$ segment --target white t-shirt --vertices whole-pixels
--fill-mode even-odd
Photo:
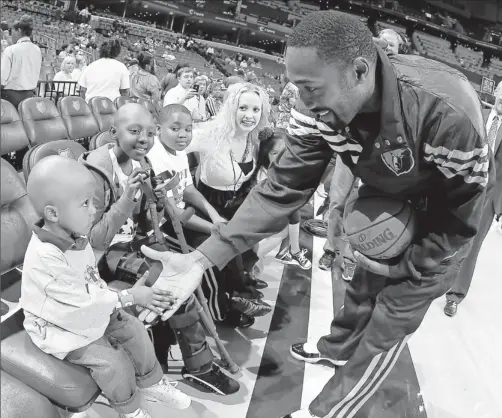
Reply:
[[[183,195],[185,188],[193,184],[192,176],[190,172],[188,159],[185,151],[177,151],[175,156],[166,150],[158,137],[155,137],[153,147],[146,156],[150,160],[155,176],[161,175],[166,184],[178,174],[179,176],[179,184],[173,189],[167,191],[166,196],[174,198],[177,207],[183,209],[185,208],[185,204],[183,200]]]
[[[172,104],[179,103],[182,98],[186,96],[187,92],[187,90],[183,88],[179,83],[178,85],[169,90],[165,95],[163,104],[163,108],[170,104]]]
[[[101,58],[88,65],[82,73],[79,80],[79,85],[87,89],[85,99],[88,103],[92,97],[106,97],[113,101],[120,96],[120,89],[130,89],[129,71],[126,66],[121,62],[117,60],[108,58]]]

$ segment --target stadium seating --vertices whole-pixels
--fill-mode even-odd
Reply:
[[[1,129],[0,130],[1,140],[0,144],[2,156],[7,154],[25,149],[29,146],[29,142],[23,124],[15,107],[10,102],[1,99],[0,118]]]
[[[2,180],[1,195],[1,200],[2,214],[4,211],[15,211],[21,214],[29,230],[31,230],[31,226],[37,221],[38,217],[27,195],[25,182],[23,180],[12,166],[6,161],[2,159],[1,162],[1,176]],[[2,222],[2,240],[8,237],[7,232],[4,233],[3,224]],[[2,252],[2,262],[6,253]],[[22,252],[21,257],[24,256],[24,252]],[[23,237],[22,233],[19,240]],[[22,257],[21,259],[19,265],[22,261]]]
[[[99,133],[99,129],[98,124],[90,108],[83,98],[76,96],[69,96],[61,99],[58,105],[62,119],[67,129],[70,139],[77,140],[84,138],[89,138]]]
[[[136,103],[136,99],[131,97],[121,96],[119,96],[115,101],[115,106],[117,109],[124,105],[128,103]]]
[[[0,372],[1,380],[2,394],[1,399],[1,408],[2,418],[24,418],[28,417],[47,418],[60,418],[60,415],[55,407],[48,399],[5,372]]]
[[[114,116],[116,109],[115,105],[113,103],[110,99],[103,97],[93,97],[90,102],[91,109],[98,124],[99,131],[102,132],[109,130],[113,124]]]
[[[26,182],[30,173],[34,166],[42,159],[51,155],[59,155],[77,160],[86,150],[83,146],[76,142],[71,140],[58,140],[41,144],[30,149],[24,157],[23,166],[23,171]]]
[[[34,97],[23,100],[19,105],[19,115],[21,118],[31,146],[35,146],[39,144],[55,140],[68,139],[69,135],[65,125],[54,102],[48,99],[40,97]]]

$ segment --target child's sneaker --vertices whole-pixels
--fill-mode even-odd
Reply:
[[[311,269],[312,265],[309,259],[306,257],[307,249],[302,249],[302,250],[295,254],[291,253],[291,250],[289,250],[289,254],[290,253],[292,258],[297,265],[301,268],[305,270]]]
[[[119,413],[119,418],[152,418],[150,414],[149,414],[144,410],[140,408],[140,409],[137,410],[131,413]]]
[[[289,249],[282,254],[278,253],[275,258],[276,261],[285,265],[296,265],[301,267],[301,268],[306,270],[311,268],[311,262],[307,259],[305,255],[308,249],[304,249],[299,252],[295,254],[292,254],[291,249],[287,248]]]
[[[348,259],[344,259],[343,266],[343,268],[342,279],[346,281],[350,281],[353,279],[355,271],[357,264]]]
[[[161,402],[172,408],[179,409],[185,409],[189,407],[191,403],[190,397],[178,389],[176,389],[178,382],[170,382],[164,375],[160,382],[148,388],[142,388],[140,391],[146,401],[153,402]]]

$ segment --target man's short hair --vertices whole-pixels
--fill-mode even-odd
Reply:
[[[329,63],[339,63],[349,65],[356,57],[363,57],[372,62],[376,61],[377,54],[375,46],[373,42],[372,34],[365,24],[358,19],[347,14],[331,10],[329,11],[320,11],[314,12],[306,16],[296,27],[288,40],[288,46],[293,47],[312,47],[316,49],[319,57]]]
[[[13,27],[14,30],[20,29],[22,33],[26,35],[27,36],[31,36],[33,29],[33,19],[28,15],[22,15],[20,19],[14,22]]]
[[[184,74],[187,73],[192,73],[193,76],[195,76],[195,72],[192,68],[188,67],[183,67],[179,69],[176,74],[176,77],[179,78]]]

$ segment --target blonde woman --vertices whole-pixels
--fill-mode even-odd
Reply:
[[[79,79],[75,79],[73,75],[76,65],[76,60],[75,56],[71,55],[67,55],[63,60],[61,66],[61,70],[54,76],[55,88],[58,93],[64,96],[73,95],[75,94],[75,89],[76,85],[72,84],[68,84],[58,83],[56,82],[75,82]]]
[[[268,125],[268,116],[270,112],[268,97],[261,87],[248,83],[231,84],[225,95],[223,104],[215,118],[208,122],[198,125],[193,134],[193,140],[186,152],[199,152],[200,162],[198,188],[206,198],[220,213],[223,217],[230,219],[237,209],[242,198],[242,187],[252,176],[256,167],[256,163],[258,148],[258,133]]]
[[[231,84],[226,93],[221,109],[213,120],[199,124],[193,132],[193,139],[186,152],[198,152],[200,160],[197,188],[222,217],[229,219],[233,216],[249,191],[248,184],[256,169],[258,149],[258,133],[267,126],[270,109],[267,95],[261,87],[248,83]],[[217,283],[203,283],[203,289],[209,298],[216,293],[231,295],[231,309],[239,311],[249,316],[255,316],[254,312],[259,310],[261,315],[271,310],[270,306],[260,301],[261,294],[257,290],[258,286],[244,270],[243,260],[239,257],[237,262],[228,264],[223,273],[225,277]]]
[[[83,71],[84,71],[87,66],[87,59],[83,52],[79,51],[76,56],[76,66],[72,73],[72,77],[74,81],[78,81],[82,72]]]

